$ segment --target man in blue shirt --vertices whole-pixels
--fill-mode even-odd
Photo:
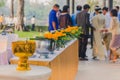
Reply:
[[[57,16],[56,14],[59,10],[59,6],[60,5],[56,4],[52,7],[54,8],[50,11],[49,16],[49,25],[48,29],[49,31],[56,30],[57,30],[59,26]]]
[[[119,6],[115,6],[115,7],[118,12],[118,17],[120,23],[120,12],[119,11],[120,7]]]
[[[72,14],[72,24],[73,26],[77,26],[76,19],[76,14],[77,16],[78,12],[79,14],[82,9],[82,6],[80,5],[79,4],[76,8],[77,12],[74,14]]]

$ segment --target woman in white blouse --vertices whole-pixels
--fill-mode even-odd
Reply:
[[[120,28],[119,21],[117,17],[118,14],[116,10],[114,8],[113,11],[112,9],[110,13],[111,17],[110,28],[108,29],[107,30],[112,33],[112,39],[110,43],[110,48],[112,52],[112,54],[111,58],[113,62],[116,62],[117,58],[117,51],[120,47]]]

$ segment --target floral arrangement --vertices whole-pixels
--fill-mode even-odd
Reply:
[[[65,32],[64,34],[63,30],[59,30],[61,31],[48,32],[44,34],[44,38],[49,39],[47,40],[51,40],[50,45],[51,50],[53,47],[51,46],[55,46],[54,44],[56,43],[56,49],[57,48],[62,47],[63,44],[64,46],[64,40],[67,38]]]
[[[66,35],[71,37],[72,38],[79,38],[81,33],[82,33],[82,31],[81,27],[76,27],[78,26],[70,27],[69,25],[69,27],[65,29],[65,31]]]
[[[45,38],[50,40],[51,39],[55,40],[55,41],[59,39],[61,37],[66,36],[66,34],[61,31],[56,31],[52,33],[50,32],[45,33],[44,36]]]
[[[51,40],[51,42],[55,42],[56,43],[56,46],[58,49],[59,47],[65,47],[65,43],[75,38],[79,38],[82,31],[81,31],[81,28],[80,27],[74,26],[74,27],[70,27],[69,25],[68,28],[65,29],[62,29],[62,30],[57,30],[58,31],[48,32],[44,34],[44,38],[48,39],[48,40]],[[52,43],[51,43],[52,44]],[[51,46],[52,46],[52,45]]]
[[[65,47],[65,44],[71,40],[77,38],[79,38],[81,33],[82,33],[82,31],[81,27],[73,26],[74,27],[69,26],[65,29],[61,29],[49,32],[45,32],[43,36],[37,37],[34,39],[38,40],[42,40],[46,39],[50,41],[50,49],[48,50],[55,50],[51,48],[54,48],[54,46],[58,49],[61,47]],[[33,39],[32,37],[31,39]]]
[[[44,36],[46,39],[50,39],[57,40],[61,37],[65,36],[69,36],[70,35],[75,38],[78,38],[79,36],[82,32],[81,33],[81,28],[76,26],[72,27],[68,26],[68,28],[60,30],[59,30],[52,32],[48,32],[44,34]]]

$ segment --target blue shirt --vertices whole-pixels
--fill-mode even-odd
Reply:
[[[52,23],[53,22],[57,23],[56,24],[56,29],[58,29],[58,20],[56,14],[57,12],[55,10],[51,10],[49,16],[49,26],[48,30],[50,31],[54,30]]]
[[[72,14],[72,24],[73,26],[77,26],[76,19],[76,15],[81,12],[79,11],[76,12],[78,13]]]
[[[120,23],[120,12],[118,12],[118,19]]]

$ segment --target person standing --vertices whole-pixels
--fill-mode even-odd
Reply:
[[[95,9],[96,16],[94,16],[92,20],[92,24],[95,28],[94,33],[94,47],[96,48],[96,52],[94,52],[93,56],[94,54],[94,58],[95,56],[97,59],[104,60],[105,60],[105,56],[106,52],[105,48],[102,43],[102,37],[100,32],[102,28],[103,29],[105,26],[105,17],[102,13],[102,11],[100,7],[99,7]]]
[[[59,28],[58,18],[57,17],[57,13],[59,10],[59,6],[60,5],[56,4],[52,7],[54,8],[50,11],[49,16],[49,25],[48,29],[49,31],[56,30]]]
[[[56,15],[59,21],[59,18],[61,14],[61,13],[62,12],[60,8],[57,13],[56,14]]]
[[[110,27],[110,23],[111,17],[107,7],[103,7],[102,12],[104,16],[105,14],[105,27],[108,28]]]
[[[83,6],[84,10],[77,14],[76,18],[77,26],[81,27],[82,29],[83,34],[82,34],[80,39],[79,40],[79,56],[80,60],[88,60],[86,57],[86,53],[88,41],[89,29],[89,27],[92,27],[90,23],[89,17],[89,13],[88,12],[90,8],[91,7],[87,4],[86,4]]]
[[[118,13],[116,9],[112,9],[110,13],[111,17],[110,28],[107,28],[103,30],[106,31],[107,29],[107,31],[112,33],[112,38],[110,44],[110,48],[112,52],[113,57],[112,55],[111,57],[113,62],[116,62],[117,58],[117,50],[119,50],[120,48],[120,26],[119,21],[117,15],[118,17]]]
[[[76,21],[76,15],[81,12],[82,8],[82,6],[81,5],[77,5],[76,9],[76,13],[72,14],[72,24],[73,26],[77,26]]]
[[[104,43],[106,47],[107,51],[107,57],[110,57],[110,48],[109,48],[111,37],[112,39],[112,34],[108,32],[106,33],[104,33],[103,36]],[[108,13],[108,8],[107,7],[103,7],[102,11],[103,13],[104,16],[105,14],[105,25],[106,23],[105,28],[109,28],[110,27],[110,23],[111,17],[109,11]]]
[[[120,8],[119,6],[115,6],[116,11],[117,9],[118,15],[118,19],[120,23],[120,10],[119,12]]]
[[[59,18],[59,22],[60,28],[67,28],[67,27],[72,25],[71,15],[70,17],[69,12],[69,7],[70,6],[67,5],[63,6],[63,10]]]
[[[91,30],[90,40],[91,46],[91,50],[93,47],[93,42],[94,34],[94,30],[91,26],[90,30]],[[90,24],[92,19],[96,14],[95,12],[94,12],[90,14]],[[95,6],[95,9],[99,7],[100,6]],[[93,51],[94,53],[94,48]]]
[[[31,31],[35,31],[35,17],[34,15],[31,19],[32,27]]]
[[[94,45],[95,47],[94,40],[94,31],[92,27],[91,29],[91,39],[90,37],[91,41],[91,48],[93,51],[92,50],[93,56],[92,60],[93,59],[96,59],[96,55],[94,55],[95,53],[93,52],[96,52],[96,48],[92,46]],[[96,12],[96,11],[94,11],[94,12],[90,14],[90,22],[92,25],[92,19],[95,18],[93,17],[97,15]],[[95,9],[94,10],[98,9],[99,7],[100,6],[95,6]]]

